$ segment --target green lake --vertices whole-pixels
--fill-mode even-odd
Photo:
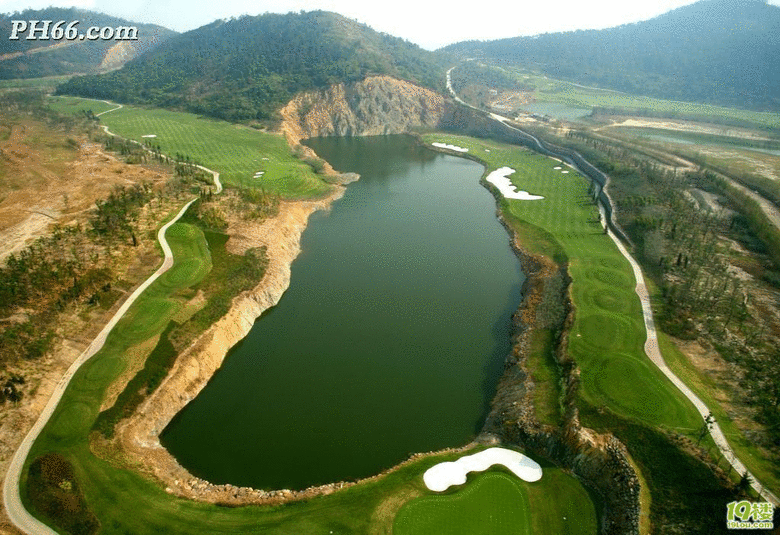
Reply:
[[[367,138],[325,138],[308,143],[338,170],[362,175],[327,212],[314,213],[302,238],[302,253],[292,266],[291,284],[278,305],[258,319],[249,335],[231,351],[221,368],[198,397],[175,418],[162,435],[162,442],[191,473],[210,481],[265,489],[278,488],[299,489],[314,485],[371,476],[417,453],[467,444],[480,430],[510,346],[511,317],[520,302],[523,273],[510,247],[508,234],[496,218],[495,199],[478,183],[484,167],[472,161],[431,152],[404,135]]]

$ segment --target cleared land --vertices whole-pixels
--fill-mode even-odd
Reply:
[[[46,233],[50,225],[55,223],[64,224],[81,217],[94,207],[95,200],[107,197],[114,186],[124,186],[146,181],[160,182],[168,178],[166,174],[148,167],[126,165],[110,154],[103,152],[98,144],[56,132],[33,119],[1,125],[0,152],[4,158],[0,170],[0,231],[5,236],[0,246],[0,264],[9,253],[22,249],[30,240]]]
[[[261,132],[248,127],[200,117],[193,114],[163,110],[126,107],[100,117],[100,121],[117,135],[143,143],[150,142],[163,153],[171,157],[188,157],[193,162],[219,172],[224,184],[260,190],[292,199],[317,197],[326,193],[330,189],[314,172],[310,166],[292,155],[284,139],[280,136]],[[77,111],[90,108],[96,113],[95,105],[107,106],[102,111],[116,107],[96,101],[68,97],[52,99],[54,109]],[[144,138],[153,134],[156,138]]]
[[[577,313],[570,333],[569,350],[581,368],[582,396],[590,405],[607,408],[622,416],[638,420],[655,427],[664,427],[689,434],[701,426],[701,420],[691,403],[681,394],[645,356],[643,346],[646,339],[640,303],[635,293],[631,267],[602,229],[597,209],[589,195],[586,179],[572,172],[564,174],[555,161],[523,149],[457,136],[447,136],[443,141],[467,148],[485,162],[490,170],[506,166],[517,170],[509,178],[516,187],[543,195],[544,199],[531,202],[502,199],[500,205],[510,221],[518,220],[551,236],[560,246],[568,259],[570,274],[573,280],[572,297]]]
[[[751,124],[766,129],[780,129],[780,115],[768,112],[759,112],[702,104],[666,100],[626,94],[621,92],[588,87],[569,82],[552,79],[526,70],[516,70],[515,75],[522,84],[535,86],[534,97],[537,102],[548,102],[564,104],[574,109],[599,107],[629,110],[641,112],[646,111],[662,116],[667,115],[709,118],[716,122],[720,121],[735,121],[740,123]]]

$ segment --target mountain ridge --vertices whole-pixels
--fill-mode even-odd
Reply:
[[[11,13],[0,14],[0,33],[4,38],[0,40],[0,79],[29,78],[103,72],[121,66],[131,59],[157,46],[177,33],[158,25],[138,23],[97,12],[74,8],[51,8],[19,11]],[[27,39],[29,28],[19,33],[19,39],[11,40],[13,21],[52,21],[47,33],[51,38],[53,25],[60,21],[70,22],[78,21],[77,29],[83,33],[91,27],[105,28],[134,27],[138,29],[138,40],[87,40]]]
[[[518,65],[538,69],[553,77],[627,92],[677,100],[685,100],[743,107],[766,111],[780,108],[780,8],[758,0],[702,0],[645,21],[618,26],[604,30],[586,30],[484,41],[467,41],[444,47],[440,51],[463,57],[476,57],[501,64]]]
[[[388,75],[429,88],[444,89],[444,55],[436,55],[406,41],[375,31],[367,26],[337,14],[323,11],[297,13],[244,16],[228,20],[220,20],[170,39],[157,48],[130,62],[121,70],[99,76],[76,78],[58,88],[58,93],[176,108],[232,121],[272,121],[278,118],[278,110],[300,91],[327,87],[335,83],[361,81],[369,75]]]

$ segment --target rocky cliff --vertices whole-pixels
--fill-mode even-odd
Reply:
[[[283,121],[281,128],[291,146],[299,144],[302,139],[323,136],[362,136],[404,133],[415,127],[436,127],[450,106],[443,96],[433,91],[387,76],[373,76],[352,84],[339,84],[322,91],[313,91],[300,94],[281,110]]]

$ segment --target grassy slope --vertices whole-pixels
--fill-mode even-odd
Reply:
[[[470,149],[470,154],[484,161],[490,170],[507,165],[518,171],[510,177],[518,189],[546,197],[540,201],[501,201],[502,209],[513,217],[546,231],[560,244],[569,260],[569,269],[573,282],[572,296],[577,313],[570,335],[569,350],[581,368],[582,398],[590,405],[607,407],[619,415],[657,427],[662,426],[685,433],[693,432],[700,427],[700,418],[694,408],[645,356],[643,346],[646,338],[639,300],[634,291],[633,275],[630,266],[607,236],[603,234],[595,206],[589,198],[585,179],[572,171],[566,175],[553,169],[558,163],[553,160],[519,148],[461,137],[436,135],[428,137],[428,141],[443,141]]]
[[[516,479],[499,472],[490,472],[478,476],[465,488],[453,494],[439,495],[422,498],[411,502],[400,511],[394,523],[394,535],[423,535],[433,533],[438,529],[454,535],[458,534],[471,535],[499,533],[526,535],[532,533],[530,519],[530,506],[527,494]]]
[[[711,379],[697,370],[666,335],[659,333],[659,344],[667,363],[674,373],[684,381],[711,410],[718,422],[731,447],[739,458],[764,485],[776,492],[780,489],[780,471],[733,423],[730,416],[721,406],[713,393],[718,388]],[[728,472],[728,464],[724,460],[718,464]],[[711,439],[707,436],[707,440],[703,442],[709,449],[712,444]],[[731,476],[735,481],[739,480],[738,474],[734,471]]]
[[[116,108],[118,106],[105,101],[67,97],[54,97],[49,99],[47,103],[49,107],[62,114],[79,114],[83,112],[90,111],[97,114]]]
[[[263,188],[270,193],[276,193],[286,198],[306,198],[318,196],[327,192],[329,188],[313,171],[310,166],[293,157],[284,139],[280,136],[264,133],[247,127],[216,120],[203,118],[193,114],[155,109],[146,109],[128,106],[100,117],[101,122],[118,135],[141,142],[148,140],[160,148],[162,153],[173,157],[179,153],[208,168],[220,172],[223,184],[245,187]],[[76,111],[102,104],[96,101],[66,97],[53,99],[56,108]],[[259,170],[265,173],[261,178],[253,178]],[[143,138],[144,135],[156,135],[156,138]]]
[[[0,89],[10,89],[25,88],[44,89],[52,92],[56,87],[58,85],[68,80],[71,76],[67,75],[65,76],[55,76],[39,78],[32,78],[26,79],[22,78],[18,79],[14,79],[0,80]]]

